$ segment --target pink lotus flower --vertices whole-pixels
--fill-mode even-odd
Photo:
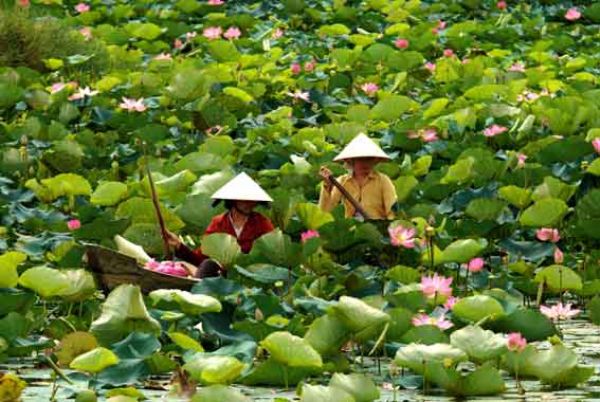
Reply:
[[[517,62],[513,64],[508,68],[508,71],[513,72],[525,72],[525,66],[524,64],[520,62]]]
[[[480,272],[483,268],[485,263],[483,259],[484,258],[478,257],[470,260],[467,266],[468,271],[472,273]]]
[[[182,263],[175,261],[166,261],[158,262],[151,260],[145,264],[145,268],[149,269],[153,271],[169,275],[186,277],[190,274]]]
[[[283,29],[277,28],[276,29],[272,31],[271,38],[274,39],[278,39],[282,37],[284,33]]]
[[[415,248],[415,238],[416,230],[412,228],[405,228],[400,225],[388,228],[388,232],[390,237],[390,241],[393,246],[399,247],[401,246],[405,248]]]
[[[506,127],[495,124],[493,124],[493,125],[486,128],[483,133],[485,137],[493,137],[507,131],[508,130]]]
[[[90,7],[88,4],[81,2],[83,3],[79,3],[73,8],[79,13],[85,13],[89,11],[90,11]]]
[[[92,39],[92,32],[90,27],[84,27],[79,30],[79,33],[84,36],[85,40],[89,40]]]
[[[30,1],[28,0],[18,0],[18,6],[24,8],[28,8],[30,5]]]
[[[527,160],[528,156],[522,153],[519,153],[517,156],[517,167],[522,168],[525,166],[526,158]]]
[[[230,40],[237,39],[241,36],[241,32],[240,29],[234,26],[228,28],[223,35],[225,38]]]
[[[436,64],[430,62],[426,62],[424,66],[424,67],[432,73],[434,73],[436,69]]]
[[[577,8],[573,7],[567,10],[564,17],[569,21],[575,21],[581,18],[581,14]]]
[[[308,102],[310,101],[309,92],[305,91],[297,90],[294,92],[287,92],[287,95],[297,100],[299,99]]]
[[[320,236],[319,232],[315,230],[307,230],[301,234],[301,242],[304,243],[310,239],[313,238],[319,238]]]
[[[445,315],[443,314],[437,317],[430,316],[422,313],[417,315],[412,318],[412,324],[417,327],[419,326],[430,325],[435,326],[442,330],[445,330],[453,327],[453,323],[446,319]]]
[[[399,49],[405,49],[409,47],[409,42],[407,39],[401,38],[399,38],[394,41],[394,45]]]
[[[161,53],[153,58],[155,59],[153,60],[162,61],[171,61],[172,59],[172,58],[171,54],[167,53]]]
[[[437,35],[441,30],[445,29],[446,25],[446,22],[441,20],[439,20],[436,26],[432,30],[433,33]]]
[[[421,136],[422,140],[427,143],[433,142],[438,140],[437,131],[433,128],[428,129],[424,130]]]
[[[593,147],[596,152],[596,153],[600,154],[600,138],[594,138],[591,143]]]
[[[218,27],[208,27],[203,30],[203,36],[208,39],[211,40],[219,39],[221,37],[222,33],[222,28],[217,26]]]
[[[527,342],[525,338],[520,334],[522,333],[515,332],[513,333],[509,333],[507,336],[507,346],[508,350],[521,353],[525,348],[527,346]]]
[[[137,99],[123,97],[122,99],[122,103],[119,104],[120,108],[132,112],[130,111],[142,112],[146,110],[148,108],[143,104],[144,98],[140,98],[136,100]]]
[[[173,47],[178,50],[182,49],[184,46],[183,42],[179,39],[178,38],[174,40],[174,42]]]
[[[567,320],[579,314],[580,310],[571,308],[572,304],[568,303],[563,306],[563,304],[559,302],[557,305],[551,307],[545,306],[540,306],[540,312],[550,319],[555,321],[558,320]]]
[[[290,67],[290,70],[292,74],[297,75],[297,74],[301,73],[302,69],[301,65],[298,63],[292,63]]]
[[[437,132],[435,128],[429,128],[427,129],[418,130],[416,133],[412,131],[408,133],[408,137],[412,139],[420,139],[424,142],[428,143],[437,141],[439,139],[437,135]]]
[[[75,230],[79,229],[81,226],[81,222],[77,219],[72,219],[68,221],[67,224],[68,229],[72,231]]]
[[[153,259],[152,259],[148,261],[147,261],[144,266],[146,269],[155,270],[160,267],[160,262],[157,261]]]
[[[304,64],[304,71],[307,72],[311,72],[315,69],[316,65],[315,61],[313,60],[309,61]]]
[[[448,310],[452,310],[455,304],[460,300],[458,297],[450,296],[446,301],[442,307],[448,311]]]
[[[51,85],[50,90],[50,94],[54,94],[63,90],[63,89],[68,85],[62,82],[58,82]]]
[[[452,49],[446,48],[443,52],[444,57],[453,57],[454,55],[454,53]]]
[[[452,287],[450,286],[453,280],[453,277],[447,277],[440,276],[436,273],[432,276],[423,276],[421,279],[421,289],[424,295],[429,298],[433,298],[439,295],[445,297],[451,296],[452,292]]]
[[[212,6],[216,6],[224,4],[224,0],[208,0],[207,3],[207,4]]]
[[[191,32],[186,32],[185,37],[186,41],[189,41],[197,37],[197,32],[193,31],[189,31]]]
[[[549,241],[553,243],[557,243],[560,239],[560,234],[558,230],[559,229],[547,228],[541,228],[536,231],[536,237],[541,241]]]
[[[507,7],[507,2],[502,0],[497,2],[496,7],[500,10],[505,10]]]
[[[373,96],[379,89],[378,85],[374,83],[370,82],[366,83],[365,83],[360,87],[362,91],[366,93],[369,96]]]
[[[556,247],[555,248],[554,253],[553,255],[555,264],[562,264],[564,260],[564,255],[560,248]]]
[[[67,98],[70,100],[78,100],[83,99],[86,97],[90,97],[94,96],[99,93],[99,91],[90,89],[88,85],[84,88],[79,88],[78,92],[75,93]]]

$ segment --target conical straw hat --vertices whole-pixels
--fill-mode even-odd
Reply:
[[[273,201],[271,197],[251,178],[245,173],[240,173],[228,182],[213,194],[211,198],[218,200],[235,200],[246,201],[269,202]]]
[[[334,158],[334,161],[341,161],[354,158],[366,158],[368,157],[384,159],[391,159],[376,143],[363,133],[360,133],[348,144],[346,146],[339,155]]]

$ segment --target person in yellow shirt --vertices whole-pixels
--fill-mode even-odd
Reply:
[[[378,145],[365,135],[361,133],[350,142],[334,160],[345,162],[351,173],[340,176],[337,180],[344,188],[360,205],[369,218],[380,220],[390,220],[394,218],[393,206],[397,201],[397,196],[395,188],[390,178],[386,175],[374,170],[376,164],[390,158]],[[343,200],[346,217],[356,217],[360,216],[350,201],[345,198],[338,188],[334,187],[329,180],[333,173],[327,168],[322,166],[319,173],[323,180],[319,201],[319,205],[322,210],[329,212]]]

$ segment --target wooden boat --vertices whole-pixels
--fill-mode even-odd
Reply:
[[[86,250],[84,258],[86,260],[88,268],[92,271],[98,284],[104,292],[109,292],[114,288],[122,284],[132,284],[139,285],[143,293],[147,293],[159,289],[172,289],[189,290],[200,280],[171,275],[152,271],[141,267],[135,259],[108,248],[93,244],[86,244]]]

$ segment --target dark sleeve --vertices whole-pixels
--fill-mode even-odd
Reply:
[[[182,243],[175,251],[175,256],[185,261],[197,266],[207,258],[201,253],[200,248],[193,250],[187,246]]]

